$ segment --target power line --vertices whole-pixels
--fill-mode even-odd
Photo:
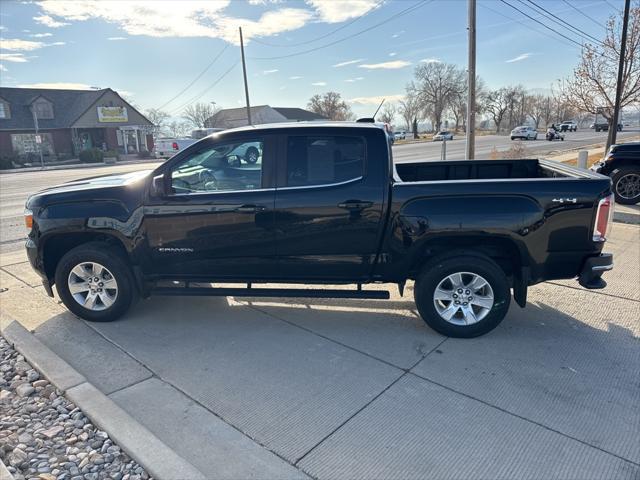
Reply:
[[[620,8],[613,5],[607,0],[604,0],[605,3],[615,10],[619,12],[621,10]]]
[[[576,27],[555,15],[539,5],[532,0],[527,0],[530,4],[534,5],[537,9],[541,11],[544,16],[561,27],[563,27],[563,24],[573,30],[579,35],[586,39],[590,39],[598,44],[602,44],[600,40],[593,36]]]
[[[360,35],[374,29],[395,19],[416,10],[425,5],[434,1],[435,0],[422,0],[417,3],[403,10],[380,22],[350,35],[321,46],[298,52],[285,55],[269,57],[248,57],[253,60],[273,60],[293,57],[309,53],[332,46]]]
[[[230,44],[226,43],[223,48],[206,67],[200,74],[196,76],[194,80],[193,80],[183,89],[177,94],[158,108],[160,110],[165,107],[172,102],[181,95],[199,80],[209,69],[220,57],[226,50]]]
[[[518,23],[531,30],[542,35],[557,41],[559,41],[568,46],[574,47],[575,46],[570,44],[563,39],[559,39],[551,34],[541,30],[535,28],[520,20],[506,15],[488,6],[484,3],[479,3],[480,6],[493,12],[505,18]]]
[[[600,27],[602,27],[603,26],[601,22],[599,22],[592,17],[588,15],[568,1],[566,0],[562,0],[563,2],[579,13],[586,18],[590,20],[594,23]]]
[[[241,62],[237,61],[211,84],[195,96],[190,99],[186,102],[171,111],[171,115],[173,115],[185,108],[188,105],[198,100],[214,87],[232,71],[232,70]]]
[[[320,36],[313,39],[302,42],[298,42],[294,45],[277,44],[266,42],[256,38],[250,39],[255,42],[266,46],[275,47],[288,47],[306,45],[321,40],[330,36],[348,27],[354,23],[361,19],[376,9],[383,4],[385,0],[380,0],[374,7],[343,25],[325,34]]]
[[[539,24],[549,30],[564,38],[572,43],[576,44],[582,48],[584,46],[578,42],[549,26],[516,7],[505,0],[500,0],[500,1],[523,15]]]

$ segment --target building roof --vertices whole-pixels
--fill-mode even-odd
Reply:
[[[314,112],[309,111],[301,108],[277,107],[272,108],[282,115],[288,120],[293,121],[307,121],[324,120],[328,120],[328,118]]]
[[[118,93],[108,88],[97,90],[44,89],[30,88],[0,87],[0,98],[9,104],[10,118],[6,119],[0,119],[0,130],[29,130],[34,128],[34,121],[30,106],[33,101],[40,97],[47,99],[53,104],[54,119],[38,119],[39,129],[71,128],[76,120],[81,116],[107,92],[111,91],[116,94]],[[123,100],[127,107],[136,110],[129,103]]]

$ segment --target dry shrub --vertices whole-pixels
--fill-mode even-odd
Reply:
[[[498,151],[496,147],[493,147],[490,153],[490,160],[511,159],[521,159],[529,157],[529,151],[525,146],[522,141],[518,140],[519,141],[515,141],[509,149],[504,151]]]

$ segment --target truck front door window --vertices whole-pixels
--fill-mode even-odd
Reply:
[[[289,187],[322,185],[338,183],[358,178],[363,176],[364,170],[365,145],[363,139],[358,137],[338,136],[290,136],[287,143],[287,171],[286,182]]]
[[[171,172],[171,185],[175,194],[182,194],[225,191],[254,190],[262,188],[262,175],[263,141],[242,141],[237,142],[214,145],[195,154],[174,167]]]

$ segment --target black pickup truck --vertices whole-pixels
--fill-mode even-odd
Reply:
[[[30,231],[26,246],[29,258],[51,296],[53,283],[66,307],[84,320],[111,321],[124,314],[136,298],[154,294],[189,295],[335,297],[389,299],[389,291],[362,288],[363,284],[396,283],[402,295],[406,280],[415,280],[415,300],[421,316],[434,329],[448,336],[473,337],[495,328],[507,313],[512,294],[518,305],[525,307],[528,286],[547,280],[577,278],[585,288],[604,288],[603,272],[613,267],[612,255],[601,253],[613,209],[610,178],[551,162],[535,160],[484,160],[402,163],[394,165],[389,139],[383,128],[367,123],[302,123],[269,125],[229,130],[206,137],[151,171],[82,180],[41,191],[28,199],[25,216]],[[334,288],[284,288],[275,284],[320,284]],[[248,144],[257,149],[258,159],[245,159]],[[227,285],[242,282],[242,288]]]

